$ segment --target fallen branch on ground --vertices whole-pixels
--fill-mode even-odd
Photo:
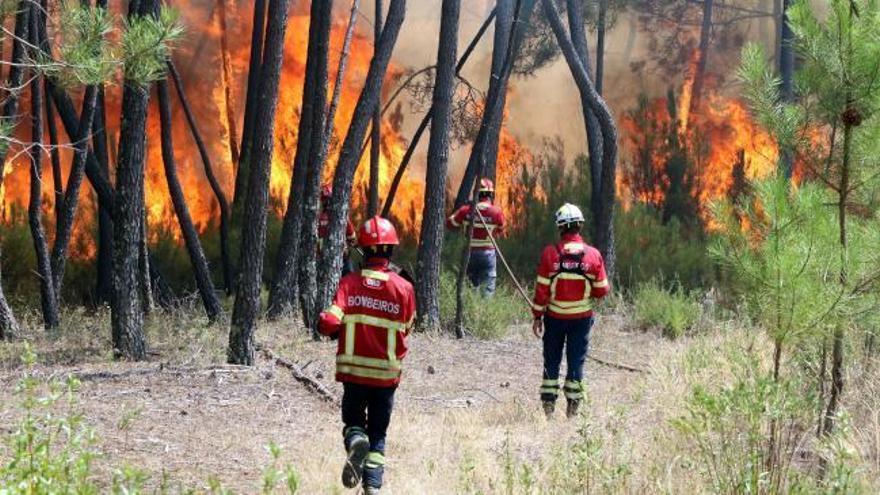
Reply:
[[[309,390],[321,397],[322,400],[338,405],[341,404],[340,399],[323,384],[311,377],[305,374],[299,366],[277,355],[270,348],[260,345],[256,346],[263,354],[268,359],[272,361],[277,365],[290,370],[294,378],[305,386]]]
[[[588,354],[587,358],[599,364],[610,367],[627,371],[639,373],[650,374],[648,370],[628,366],[628,365],[621,364],[596,357],[591,354]]]

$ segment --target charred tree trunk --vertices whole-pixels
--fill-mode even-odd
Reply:
[[[347,66],[347,62],[350,51],[350,46],[357,18],[359,0],[353,0],[352,3],[348,25],[344,39],[337,70],[334,86],[334,90],[326,117],[321,150],[318,160],[323,168],[323,162],[326,158],[333,135],[334,130],[335,116],[338,106]]]
[[[597,219],[601,213],[602,159],[602,137],[597,117],[591,109],[588,95],[580,92],[580,97],[586,132],[591,182],[590,208],[592,216],[594,238],[598,225]],[[568,18],[572,41],[575,50],[589,77],[591,64],[590,64],[584,20],[583,5],[581,0],[567,0]],[[597,47],[597,59],[601,57]],[[597,60],[597,69],[600,64]]]
[[[264,61],[262,66],[254,116],[253,143],[253,161],[249,168],[248,191],[244,211],[238,281],[230,331],[227,361],[233,364],[253,365],[255,357],[254,335],[256,323],[260,310],[260,299],[266,239],[266,230],[270,169],[273,148],[274,128],[286,28],[289,9],[289,0],[269,0],[268,9]]]
[[[596,91],[585,68],[581,62],[559,16],[557,9],[551,0],[541,0],[544,12],[556,37],[567,63],[572,71],[579,90],[587,99],[598,120],[603,138],[602,147],[603,152],[602,171],[602,196],[600,212],[597,222],[596,245],[604,258],[609,277],[613,277],[615,260],[614,249],[613,221],[616,196],[617,128],[610,110],[604,99]]]
[[[472,149],[465,172],[458,190],[455,202],[455,208],[460,207],[470,198],[472,190],[481,172],[486,170],[488,143],[490,135],[492,117],[496,111],[503,113],[502,98],[505,94],[514,61],[514,56],[517,51],[522,38],[516,35],[519,30],[519,23],[526,23],[535,4],[534,0],[517,0],[516,12],[513,22],[513,27],[508,44],[508,55],[505,59],[505,64],[509,64],[502,73],[494,92],[490,90],[486,99],[481,124]]]
[[[263,63],[264,37],[264,28],[266,20],[266,8],[267,0],[254,0],[254,12],[252,24],[252,33],[243,129],[239,160],[237,166],[233,199],[233,224],[237,229],[240,224],[245,195],[248,185],[252,145],[258,101],[260,96],[258,92],[261,78],[261,70]]]
[[[202,137],[175,65],[169,61],[168,67],[178,95],[179,100],[184,111],[191,133],[199,151],[200,156],[202,160],[205,173],[213,193],[217,199],[220,212],[220,245],[222,269],[224,284],[227,295],[231,294],[233,286],[233,270],[230,255],[230,207],[226,195],[215,174],[208,150]]]
[[[46,96],[49,93],[47,88],[44,93],[47,132],[49,140],[49,150],[53,182],[53,190],[55,217],[56,226],[60,224],[63,214],[63,204],[64,200],[63,191],[64,187],[60,156],[58,147],[59,141],[57,125],[54,108],[51,98]],[[48,84],[44,87],[48,88]]]
[[[503,124],[506,101],[506,83],[504,88],[499,87],[504,67],[503,67],[513,25],[515,0],[497,0],[496,5],[496,13],[492,60],[489,88],[487,97],[495,92],[502,91],[498,96],[500,103],[497,111],[490,115],[485,162],[485,175],[495,181],[497,173],[497,163],[500,135]]]
[[[607,0],[599,0],[599,9],[597,23],[596,77],[595,78],[595,85],[596,91],[599,95],[603,94],[604,79],[605,47],[606,26],[607,8]],[[586,64],[585,66],[589,74],[589,69]]]
[[[30,82],[31,124],[30,169],[30,194],[28,210],[28,216],[37,262],[37,271],[40,281],[41,306],[44,325],[47,330],[57,329],[59,323],[58,298],[54,289],[51,264],[46,236],[42,223],[42,172],[43,146],[43,102],[42,81],[39,73],[34,73]],[[31,30],[31,43],[39,47],[39,42],[34,34],[39,13],[36,6],[32,6],[30,18]]]
[[[388,217],[394,202],[397,190],[409,163],[420,140],[432,118],[432,111],[429,109],[414,134],[397,170],[393,179],[383,206],[381,216]],[[493,9],[487,17],[464,52],[456,65],[456,77],[458,75],[481,39],[495,18],[497,9]]]
[[[781,82],[781,96],[784,101],[790,103],[794,102],[794,67],[795,63],[794,58],[794,35],[790,23],[788,15],[792,2],[791,0],[782,0],[783,5],[779,49],[779,67]],[[781,151],[780,165],[783,176],[790,180],[793,172],[793,151],[787,147]]]
[[[122,115],[114,201],[114,215],[113,297],[111,307],[112,341],[116,356],[131,360],[146,360],[146,346],[143,329],[144,319],[144,305],[140,275],[140,255],[143,235],[144,209],[144,185],[145,129],[149,99],[148,89],[135,81],[125,80],[123,90]],[[154,12],[155,0],[141,0],[141,12]],[[136,12],[132,4],[129,14]]]
[[[97,281],[95,291],[95,297],[97,305],[110,303],[112,291],[112,264],[113,250],[112,203],[107,203],[99,195],[98,200],[98,250],[96,263],[97,275]],[[92,143],[94,154],[103,177],[109,181],[110,167],[106,130],[106,108],[104,88],[102,84],[98,89],[95,120],[93,128]]]
[[[160,114],[161,130],[161,146],[165,174],[171,200],[177,216],[194,272],[194,277],[207,315],[210,321],[214,322],[222,315],[222,308],[216,295],[209,267],[196,230],[192,220],[178,176],[174,152],[171,105],[167,81],[159,81],[157,85],[158,102]]]
[[[379,203],[379,186],[381,147],[381,114],[380,110],[381,104],[377,106],[372,118],[369,183],[368,200],[368,219],[374,216],[378,213]],[[383,16],[384,9],[382,0],[375,0],[374,33],[374,46],[376,46],[380,37],[382,32]]]
[[[218,17],[220,32],[220,38],[222,65],[222,76],[224,91],[225,106],[226,113],[230,153],[232,163],[238,163],[240,156],[238,130],[237,123],[235,117],[237,111],[236,109],[234,95],[234,86],[231,60],[229,50],[226,9],[226,0],[218,0],[217,4],[218,8]]]
[[[308,254],[300,251],[302,233],[308,230],[304,228],[304,215],[307,201],[306,186],[310,172],[309,168],[312,164],[310,158],[314,134],[318,132],[323,138],[323,126],[314,128],[314,115],[319,112],[323,118],[324,104],[326,97],[326,72],[330,24],[331,20],[329,14],[332,9],[332,2],[325,1],[311,3],[309,35],[305,75],[298,133],[297,149],[294,157],[293,172],[276,263],[275,277],[270,291],[268,316],[271,320],[294,312],[301,285],[297,279],[300,264],[309,258]],[[322,58],[324,72],[322,93],[324,97],[317,101],[319,80],[318,67]]]
[[[376,47],[375,55],[371,61],[363,89],[356,105],[335,172],[330,210],[329,229],[329,236],[321,254],[321,268],[317,304],[322,307],[330,298],[337,285],[342,266],[342,254],[354,174],[358,164],[361,146],[373,113],[378,106],[382,84],[405,14],[406,0],[391,0],[389,6],[384,29]]]
[[[325,126],[325,115],[323,110],[327,99],[328,83],[328,61],[330,22],[332,14],[332,2],[328,1],[326,7],[320,14],[319,36],[317,37],[314,89],[313,97],[314,101],[311,129],[311,139],[309,164],[302,205],[302,234],[299,240],[301,244],[300,250],[299,279],[301,306],[305,325],[312,330],[317,337],[317,321],[320,308],[317,308],[317,231],[319,216],[319,196],[325,161],[324,148],[325,137],[323,133]]]
[[[440,316],[439,293],[442,245],[444,236],[445,186],[449,155],[449,132],[453,94],[455,85],[455,67],[460,9],[460,0],[444,0],[442,6],[436,76],[433,92],[432,105],[433,120],[428,151],[428,165],[426,173],[425,200],[422,216],[422,224],[417,261],[418,278],[416,296],[420,328],[440,329]]]
[[[148,237],[148,223],[145,209],[140,226],[139,254],[139,284],[142,296],[142,303],[143,313],[145,317],[153,313],[155,306],[152,261],[149,256]]]
[[[699,51],[693,83],[689,114],[692,115],[698,111],[701,101],[708,58],[708,54],[712,28],[712,20],[713,0],[703,0],[703,14],[700,34]]]

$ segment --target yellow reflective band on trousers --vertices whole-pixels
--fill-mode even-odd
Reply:
[[[401,371],[401,363],[397,358],[396,350],[397,344],[397,332],[406,331],[406,324],[401,322],[362,314],[345,315],[344,322],[346,326],[345,346],[344,353],[337,356],[337,372],[367,378],[384,380],[399,378]],[[386,359],[359,356],[354,353],[355,348],[356,328],[357,323],[385,329],[387,337],[386,346]]]
[[[558,394],[559,383],[559,379],[544,379],[540,388],[540,394],[550,394],[554,395]]]
[[[567,380],[564,387],[564,391],[566,398],[571,399],[582,399],[584,394],[583,393],[583,386],[582,382],[577,381],[573,381]]]
[[[373,451],[369,452],[365,460],[365,466],[369,468],[375,468],[380,467],[385,465],[385,456],[379,452]]]

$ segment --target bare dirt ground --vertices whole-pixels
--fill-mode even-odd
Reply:
[[[171,486],[204,489],[212,476],[237,493],[259,492],[263,468],[271,461],[266,446],[273,441],[283,449],[282,461],[291,463],[300,474],[302,493],[350,493],[339,484],[339,470],[344,460],[339,410],[293,378],[290,371],[261,356],[255,368],[223,366],[224,333],[220,328],[197,331],[184,348],[164,351],[161,339],[153,338],[158,353],[150,363],[109,363],[101,343],[86,338],[70,348],[69,342],[37,348],[42,357],[51,356],[51,364],[36,365],[35,372],[45,377],[75,374],[82,382],[77,406],[96,431],[104,458],[98,463],[109,480],[109,465],[127,464],[148,471],[154,488],[164,477]],[[444,336],[418,335],[413,336],[388,438],[387,493],[453,493],[465,490],[499,491],[498,478],[488,474],[499,470],[505,456],[513,456],[517,463],[540,465],[574,437],[579,422],[544,418],[537,397],[541,367],[541,346],[526,326],[513,328],[509,336],[499,341],[457,340]],[[587,413],[597,424],[624,421],[618,426],[630,430],[627,441],[636,443],[650,432],[639,425],[656,422],[654,399],[664,391],[653,389],[647,381],[651,374],[632,372],[588,361],[586,379],[591,399]],[[684,343],[671,343],[654,334],[624,330],[615,316],[601,318],[593,331],[591,350],[596,357],[648,370],[658,369],[665,358],[680,351]],[[292,361],[338,396],[342,387],[333,381],[334,342],[312,342],[297,330],[278,324],[260,330],[259,338],[278,355]],[[7,362],[0,371],[0,427],[7,431],[16,420],[14,387],[23,370]]]

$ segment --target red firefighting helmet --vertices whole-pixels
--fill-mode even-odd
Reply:
[[[483,193],[494,194],[495,190],[494,184],[491,180],[487,178],[483,178],[480,182],[479,187],[479,193]]]
[[[332,195],[332,184],[328,183],[323,185],[321,189],[321,193],[320,197],[322,201],[324,201],[329,200]]]
[[[399,245],[399,240],[395,228],[390,221],[377,215],[369,219],[361,226],[358,236],[358,244],[364,248],[382,245]]]

